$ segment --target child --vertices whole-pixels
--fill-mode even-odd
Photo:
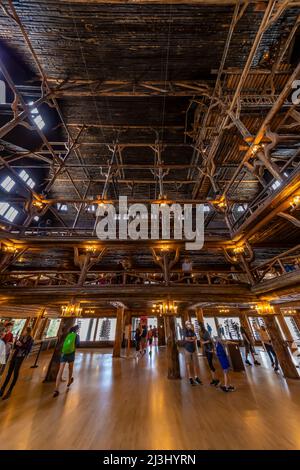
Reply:
[[[230,366],[229,359],[228,359],[224,343],[220,336],[220,332],[219,335],[216,339],[216,353],[223,371],[224,379],[224,385],[220,386],[220,387],[224,392],[228,392],[235,391],[235,387],[233,387],[230,383],[230,376],[229,372]]]

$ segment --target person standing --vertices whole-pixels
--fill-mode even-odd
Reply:
[[[146,354],[147,342],[147,336],[148,332],[147,325],[145,322],[142,326],[141,335],[141,354],[144,355]]]
[[[66,363],[70,366],[68,371],[69,375],[67,386],[68,390],[74,380],[73,376],[73,372],[75,357],[76,348],[80,346],[80,339],[78,333],[79,325],[74,325],[76,326],[71,327],[64,341],[62,348],[62,353],[60,361],[60,365],[56,380],[56,387],[52,397],[56,398],[59,394],[59,387],[62,377],[63,373]]]
[[[245,363],[248,365],[252,366],[252,364],[249,360],[249,354],[251,354],[253,360],[255,365],[261,365],[255,358],[254,354],[255,352],[250,338],[246,330],[242,325],[240,328],[240,332],[242,336],[245,349],[245,359],[246,357]]]
[[[14,351],[11,359],[6,377],[4,382],[0,390],[0,397],[4,397],[1,399],[5,400],[9,398],[14,387],[18,379],[20,369],[22,364],[24,360],[30,352],[34,341],[31,335],[31,328],[27,327],[25,331],[25,335],[21,336],[15,343],[14,347]],[[9,387],[8,392],[4,395],[7,386],[11,378],[13,373],[13,379]]]
[[[12,330],[14,323],[11,321],[7,321],[4,326],[6,331],[3,340],[5,342],[6,348],[6,363],[7,363],[12,349],[13,347],[14,338],[13,335]]]
[[[278,359],[272,344],[271,341],[270,337],[264,325],[258,326],[257,324],[253,324],[255,329],[259,335],[262,343],[265,349],[268,354],[271,361],[271,364],[274,369],[275,373],[279,371],[279,368]]]
[[[158,347],[158,329],[157,327],[153,327],[153,340],[155,348],[157,345]]]
[[[152,325],[150,325],[147,336],[148,338],[149,351],[149,355],[152,355],[152,351],[153,335],[153,330]]]
[[[220,381],[217,377],[216,374],[216,370],[214,366],[213,360],[214,350],[214,345],[211,336],[207,330],[205,328],[204,324],[200,322],[199,326],[200,330],[199,329],[200,339],[201,343],[203,347],[203,351],[207,359],[208,364],[211,372],[212,380],[209,385],[219,386],[218,385]]]
[[[221,336],[221,330],[219,327],[218,331],[218,335],[216,339],[216,352],[218,359],[223,371],[224,383],[225,384],[220,386],[220,388],[225,392],[230,392],[235,391],[235,387],[231,384],[230,367],[230,363],[226,352],[226,347],[224,341]]]
[[[137,358],[140,353],[141,355],[141,328],[139,324],[136,328],[135,333],[135,340],[136,352],[136,356]]]
[[[202,383],[199,377],[200,373],[199,364],[197,354],[197,350],[196,346],[197,338],[191,322],[186,320],[185,324],[184,337],[184,345],[186,366],[190,384],[193,386],[198,384],[202,384]]]

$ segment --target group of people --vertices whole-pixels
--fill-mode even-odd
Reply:
[[[158,338],[158,331],[156,327],[151,325],[147,329],[147,324],[143,323],[138,325],[135,331],[135,339],[136,353],[136,357],[142,356],[146,355],[147,345],[149,346],[149,355],[153,354],[152,353],[152,345],[157,346]]]
[[[7,364],[8,368],[6,376],[0,390],[0,396],[4,401],[9,398],[18,379],[20,369],[23,362],[30,352],[33,344],[30,327],[26,327],[24,333],[15,339],[12,332],[13,322],[8,321],[0,326],[0,380]],[[225,392],[231,392],[236,389],[232,384],[230,372],[230,362],[226,351],[226,347],[221,329],[213,339],[212,332],[200,322],[199,327],[200,343],[208,364],[212,379],[210,385],[218,387]],[[59,389],[66,363],[69,367],[67,387],[68,390],[74,380],[73,369],[76,349],[81,342],[78,333],[79,325],[75,325],[70,329],[63,342],[59,366],[53,397],[59,396]],[[186,365],[189,381],[192,386],[201,384],[199,364],[197,350],[198,339],[192,323],[188,319],[185,323],[184,334],[184,346]],[[136,357],[145,356],[148,345],[150,356],[152,353],[152,345],[157,345],[158,337],[158,329],[151,325],[147,328],[147,323],[143,322],[138,325],[135,332]],[[256,324],[254,326],[270,359],[275,372],[279,370],[278,360],[269,335],[264,326]],[[248,357],[251,356],[255,365],[261,365],[255,358],[255,350],[251,339],[245,328],[241,326],[240,330],[245,349],[245,363],[250,366],[252,365]],[[215,363],[216,357],[224,374],[222,380],[218,378]]]
[[[13,389],[18,379],[21,366],[24,360],[30,352],[33,344],[33,339],[31,335],[31,328],[26,326],[24,333],[18,337],[14,338],[12,331],[13,326],[13,322],[8,321],[1,325],[0,326],[0,380],[7,365],[8,365],[6,376],[0,390],[0,396],[2,400],[6,400],[10,398]]]
[[[222,333],[219,329],[217,336],[213,339],[209,330],[205,328],[205,324],[199,323],[199,331],[200,343],[211,373],[212,379],[209,385],[218,386],[225,392],[235,391],[235,387],[232,385],[230,371],[230,362],[227,354],[226,347]],[[197,336],[191,321],[186,321],[184,333],[184,346],[187,372],[191,386],[202,384],[200,378],[200,373],[197,349]],[[269,356],[274,371],[278,372],[279,368],[278,359],[269,335],[264,325],[254,325],[264,347]],[[250,366],[253,366],[249,359],[250,354],[255,365],[260,366],[260,364],[255,357],[255,350],[252,341],[245,328],[241,326],[240,331],[242,336],[245,349],[245,363]],[[216,374],[216,369],[214,361],[216,355],[223,373],[223,384]]]

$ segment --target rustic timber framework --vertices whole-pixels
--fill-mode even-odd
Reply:
[[[18,190],[2,191],[0,200],[18,209],[18,217],[12,222],[1,217],[0,291],[2,306],[29,305],[34,311],[37,304],[60,312],[60,306],[74,299],[104,315],[114,308],[111,303],[118,300],[130,311],[149,311],[153,302],[168,298],[178,301],[181,309],[227,304],[248,308],[250,303],[265,301],[283,305],[300,302],[300,250],[299,246],[300,208],[300,106],[291,99],[294,82],[300,79],[299,46],[300,2],[294,1],[183,1],[180,5],[172,1],[111,1],[68,0],[60,2],[2,0],[0,4],[1,47],[6,54],[0,54],[1,78],[6,84],[7,103],[0,104],[0,175],[12,177]],[[119,195],[126,195],[129,202],[153,203],[160,201],[206,204],[204,249],[198,252],[185,253],[184,242],[152,241],[99,241],[95,234],[95,207],[105,200],[117,204]],[[37,184],[31,189],[20,176],[22,168],[35,177]],[[188,255],[193,261],[192,277],[182,271],[182,262]],[[46,125],[41,129],[32,118],[33,107],[41,114]]]

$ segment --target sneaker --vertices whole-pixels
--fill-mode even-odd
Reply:
[[[191,378],[189,379],[190,385],[195,386],[196,384],[193,379],[194,378]]]
[[[227,387],[223,386],[220,387],[222,391],[227,392],[229,392],[229,389]]]
[[[215,382],[214,378],[210,383],[210,385],[215,385],[216,380]]]
[[[70,387],[73,382],[74,382],[74,378],[72,377],[69,382],[68,381],[67,387]]]
[[[57,390],[55,390],[53,394],[53,398],[57,397],[59,395],[59,391]]]
[[[217,387],[219,385],[220,381],[219,379],[215,379],[214,382],[215,387]]]
[[[236,390],[236,388],[235,387],[230,385],[228,388],[229,389],[227,390],[232,392]]]
[[[250,366],[252,366],[252,363],[248,360],[246,360],[245,363]]]
[[[200,377],[195,377],[195,382],[198,384],[202,385],[202,383],[200,379],[198,378]]]
[[[279,367],[275,367],[274,370],[276,372],[280,371],[279,370]]]
[[[256,360],[255,359],[254,364],[259,366],[262,364]]]

